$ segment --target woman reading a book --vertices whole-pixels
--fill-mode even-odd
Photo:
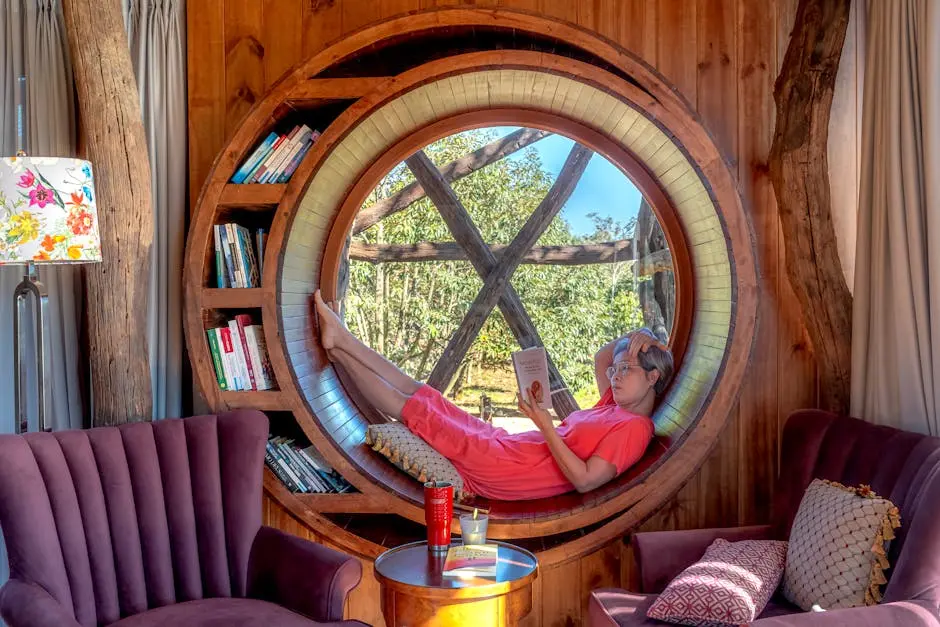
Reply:
[[[593,408],[573,412],[556,428],[549,413],[537,405],[530,389],[519,400],[519,409],[536,424],[539,430],[513,434],[478,419],[445,399],[439,391],[415,380],[353,336],[317,290],[315,301],[322,344],[332,360],[344,366],[365,398],[381,412],[397,419],[453,463],[464,480],[466,491],[489,498],[511,500],[545,498],[571,491],[588,492],[615,478],[641,458],[653,436],[652,410],[672,375],[674,367],[671,353],[647,330],[634,331],[603,346],[595,356],[595,374],[601,399]]]

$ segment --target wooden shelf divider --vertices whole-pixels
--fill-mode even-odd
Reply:
[[[262,306],[265,292],[264,288],[207,288],[202,291],[202,309],[227,309],[258,308]]]
[[[287,184],[236,184],[228,183],[223,189],[219,202],[219,207],[251,207],[255,206],[265,208],[278,205],[285,193]]]
[[[373,77],[331,78],[309,79],[299,84],[290,91],[287,100],[295,105],[302,105],[305,101],[328,100],[357,99],[367,94],[375,89],[391,77],[383,76]]]
[[[290,411],[290,407],[284,394],[281,390],[267,390],[263,391],[220,391],[220,398],[228,409],[237,409],[241,408],[254,409],[265,411]]]

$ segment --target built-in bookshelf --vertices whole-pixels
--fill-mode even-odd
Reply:
[[[353,492],[354,488],[340,475],[312,445],[284,436],[271,435],[266,443],[265,464],[291,492],[303,494],[343,494]]]
[[[268,230],[264,227],[249,228],[238,223],[230,222],[213,225],[215,287],[219,289],[230,288],[245,288],[249,289],[261,287],[261,278],[263,270],[263,260]]]

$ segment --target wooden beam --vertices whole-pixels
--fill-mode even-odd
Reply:
[[[93,408],[92,425],[97,426],[152,419],[152,395],[147,340],[141,329],[147,326],[153,220],[150,167],[136,81],[134,76],[120,4],[117,0],[64,0],[62,4],[76,86],[81,126],[89,161],[93,162],[103,262],[86,268],[87,326]]]
[[[523,226],[485,280],[484,284],[458,329],[452,336],[442,355],[428,379],[428,384],[435,387],[449,382],[485,321],[507,287],[512,274],[520,263],[523,256],[535,243],[561,209],[574,190],[593,154],[591,150],[577,143],[572,149],[552,188]],[[455,238],[460,240],[455,232]]]
[[[496,140],[470,153],[443,166],[439,169],[444,181],[449,184],[507,156],[551,134],[551,132],[532,128],[522,128],[502,138]],[[370,227],[385,217],[405,209],[412,204],[425,197],[426,194],[420,182],[414,182],[390,197],[381,200],[367,209],[362,210],[356,217],[353,233],[357,234]]]
[[[635,260],[632,240],[617,240],[592,244],[544,246],[531,249],[522,258],[521,264],[546,265],[581,265],[615,263],[637,261],[638,276],[647,276],[659,272],[672,270],[672,259],[668,249],[659,250],[639,260]],[[349,251],[349,259],[373,263],[444,261],[465,261],[469,258],[462,246],[455,242],[423,242],[416,244],[374,244],[352,241]],[[501,244],[493,244],[488,246],[495,258],[499,258],[509,246]]]
[[[804,321],[813,343],[818,363],[820,403],[823,408],[840,413],[849,411],[851,354],[852,298],[842,272],[832,217],[827,155],[829,121],[834,88],[849,16],[850,0],[801,0],[782,68],[775,85],[776,127],[769,158],[769,168],[779,211],[785,246],[787,274],[802,308]]]
[[[485,280],[498,262],[486,244],[451,187],[444,182],[442,175],[422,150],[405,160],[407,164],[432,200],[457,241],[465,250],[477,274]],[[500,297],[499,307],[513,335],[522,348],[544,345],[518,294],[510,283]],[[551,388],[565,390],[552,396],[554,410],[560,416],[566,416],[579,408],[552,359],[549,354],[548,361],[550,384]]]
[[[299,102],[312,100],[357,99],[376,89],[380,84],[386,81],[389,77],[377,76],[379,77],[323,78],[309,79],[300,83],[292,89],[286,99],[291,102]]]

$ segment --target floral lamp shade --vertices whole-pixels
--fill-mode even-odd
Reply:
[[[101,261],[101,250],[91,164],[81,159],[21,156],[0,159],[0,264],[53,263],[85,263]]]

